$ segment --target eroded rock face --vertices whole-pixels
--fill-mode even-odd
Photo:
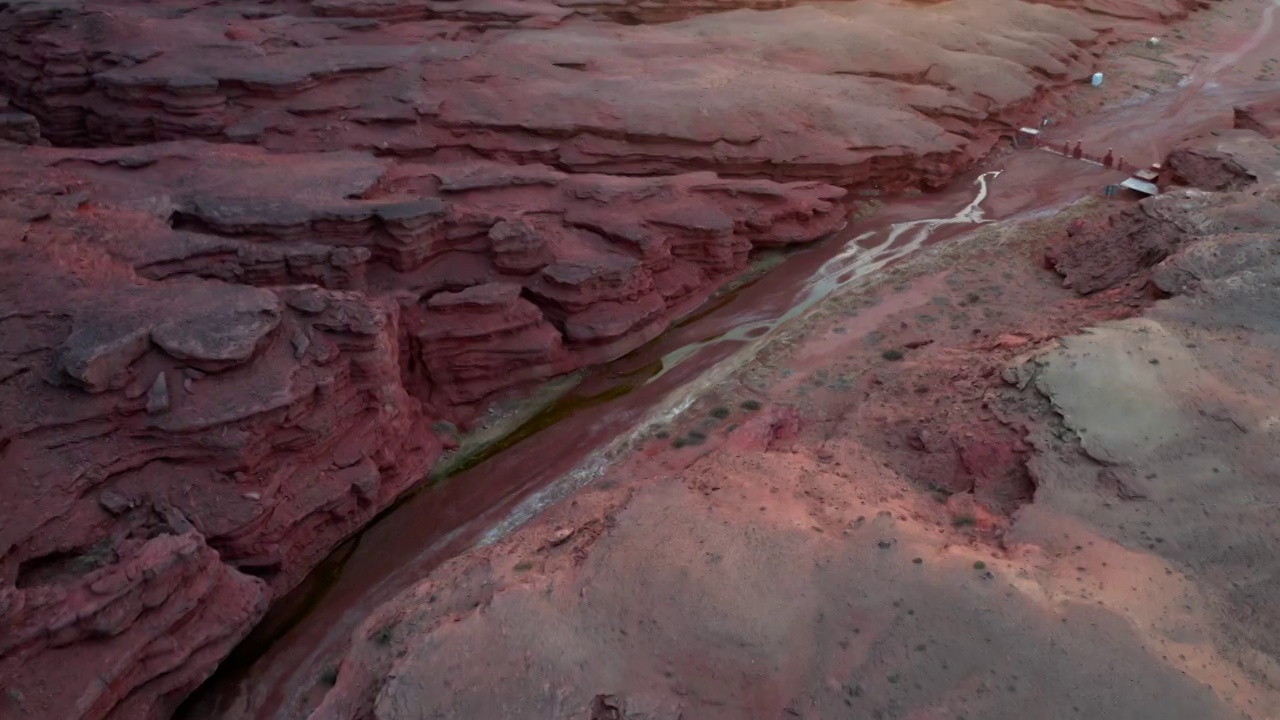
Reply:
[[[32,115],[15,110],[9,106],[8,98],[0,94],[0,140],[23,144],[33,144],[38,142],[40,138],[40,131],[38,122]]]
[[[1280,175],[1280,146],[1272,138],[1274,133],[1258,122],[1254,121],[1254,117],[1265,117],[1268,105],[1261,103],[1252,104],[1245,115],[1237,108],[1235,118],[1235,129],[1221,131],[1191,139],[1172,151],[1163,164],[1161,184],[1185,185],[1204,190],[1219,191],[1239,190],[1259,182],[1268,183]]]
[[[21,0],[0,13],[0,32],[8,59],[1,81],[17,104],[39,119],[44,136],[59,144],[127,144],[188,137],[263,144],[279,150],[363,148],[406,157],[484,157],[546,163],[576,171],[641,174],[713,169],[720,173],[826,180],[887,188],[940,184],[989,150],[997,134],[1009,132],[1032,118],[1045,86],[1081,80],[1091,71],[1094,33],[1080,17],[1062,8],[1004,0],[963,0],[933,7],[927,16],[910,7],[875,3],[702,14],[718,6],[680,6],[681,22],[636,27],[573,20],[576,15],[669,13],[662,3],[560,6],[530,2],[311,3],[323,20],[231,6],[199,6],[180,16],[150,5],[90,0]],[[497,23],[519,28],[477,34]]]
[[[363,313],[394,316],[395,308],[372,298],[329,292],[329,308],[315,316],[284,310],[283,292],[190,277],[155,283],[130,274],[130,266],[74,229],[82,221],[107,231],[113,215],[98,207],[90,219],[53,215],[40,223],[4,226],[4,332],[0,443],[9,512],[0,530],[4,598],[0,651],[10,704],[32,717],[162,717],[201,681],[261,615],[271,597],[297,580],[333,543],[425,471],[438,447],[430,435],[409,432],[420,414],[401,386],[396,337],[383,326],[352,321]],[[306,356],[296,352],[300,337],[310,338]]]
[[[0,667],[6,679],[6,714],[16,711],[39,717],[155,717],[167,713],[206,676],[205,666],[225,654],[264,610],[269,596],[262,582],[226,566],[200,533],[184,522],[179,529],[166,525],[161,512],[152,512],[137,535],[106,538],[57,568],[51,563],[28,566],[22,576],[23,586],[0,588],[0,614],[5,626],[0,638]],[[68,572],[77,574],[76,583],[45,583]],[[88,666],[100,672],[88,683],[79,674]],[[85,663],[84,652],[92,647],[93,663]]]
[[[844,218],[840,189],[822,184],[723,180],[709,173],[641,178],[565,174],[546,168],[524,168],[544,179],[535,185],[506,181],[492,164],[398,165],[362,153],[268,155],[265,151],[189,142],[135,149],[82,151],[0,148],[0,180],[6,191],[1,233],[0,459],[9,514],[0,526],[3,590],[0,665],[23,713],[48,718],[163,717],[210,672],[278,594],[294,585],[330,548],[427,473],[443,449],[432,426],[442,419],[465,425],[492,395],[621,354],[653,337],[724,278],[741,269],[754,237],[809,241],[838,229]]]
[[[1236,128],[1250,130],[1268,138],[1273,138],[1280,135],[1280,100],[1270,99],[1266,101],[1257,101],[1234,108],[1234,124]]]
[[[1169,187],[1165,193],[1113,213],[1092,224],[1078,224],[1047,253],[1046,263],[1063,276],[1064,285],[1084,295],[1108,290],[1136,278],[1169,276],[1168,259],[1189,243],[1232,233],[1268,232],[1280,226],[1280,206],[1275,201],[1274,192],[1240,192],[1262,178],[1275,177],[1280,168],[1280,149],[1252,130],[1236,130],[1190,140],[1172,151],[1163,164],[1166,180],[1194,187]],[[1159,287],[1163,292],[1173,292],[1171,288]],[[1152,276],[1158,266],[1163,272]]]

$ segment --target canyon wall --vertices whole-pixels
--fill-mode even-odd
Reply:
[[[1054,88],[1087,77],[1102,40],[1078,10],[1006,0],[957,0],[928,8],[869,1],[819,7],[718,2],[558,3],[505,0],[343,0],[162,4],[114,0],[0,0],[0,485],[6,497],[0,529],[0,716],[58,719],[165,718],[278,598],[334,546],[422,478],[491,403],[546,379],[619,356],[651,339],[744,267],[751,249],[807,243],[837,232],[846,221],[846,192],[936,188],[970,167],[1016,127],[1038,119],[1038,106]]]
[[[4,524],[3,676],[41,717],[138,717],[135,705],[189,692],[261,614],[270,598],[289,588],[334,545],[428,472],[452,437],[439,422],[465,424],[491,395],[624,353],[655,335],[717,282],[742,267],[753,242],[803,242],[834,231],[842,221],[838,188],[821,184],[719,179],[710,173],[665,177],[569,176],[539,165],[496,174],[487,164],[397,166],[360,153],[274,155],[255,149],[186,142],[117,150],[0,150],[4,162],[1,403],[7,508]],[[88,664],[120,671],[77,689]]]
[[[735,720],[742,718],[1128,718],[1193,720],[1262,717],[1280,704],[1274,668],[1280,645],[1276,598],[1277,407],[1280,389],[1274,369],[1280,337],[1280,144],[1239,128],[1192,141],[1174,153],[1210,178],[1243,169],[1256,180],[1228,192],[1178,188],[1135,202],[1088,198],[1057,211],[991,224],[955,243],[933,246],[884,273],[881,286],[843,292],[675,414],[640,430],[599,476],[526,523],[410,579],[398,596],[362,612],[339,663],[289,672],[281,706],[257,713],[320,720],[524,717]]]

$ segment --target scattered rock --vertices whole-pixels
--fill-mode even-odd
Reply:
[[[555,530],[549,539],[549,544],[554,547],[562,544],[569,540],[576,532],[576,528],[563,527]]]
[[[246,292],[227,293],[219,299],[217,309],[210,307],[206,312],[157,325],[151,332],[151,339],[170,356],[190,363],[205,371],[217,370],[246,362],[271,331],[279,324],[281,316],[279,300],[271,292],[245,288]]]
[[[1126,500],[1134,500],[1145,499],[1149,497],[1149,489],[1146,481],[1139,477],[1130,469],[1113,466],[1103,468],[1098,471],[1098,482],[1105,487],[1111,488],[1119,498]]]
[[[169,410],[170,399],[167,381],[165,373],[161,372],[156,377],[147,394],[147,402],[146,409],[149,414],[158,414]]]
[[[78,322],[59,353],[59,367],[78,384],[90,392],[102,392],[123,387],[128,381],[130,365],[147,352],[150,346],[149,327],[88,315]]]
[[[134,507],[134,503],[127,498],[110,490],[105,490],[99,496],[99,505],[113,515],[121,515]]]

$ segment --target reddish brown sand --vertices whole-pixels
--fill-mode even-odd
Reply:
[[[184,710],[191,717],[833,717],[852,707],[886,716],[932,717],[950,707],[978,716],[1226,717],[1271,703],[1265,588],[1228,592],[1193,566],[1206,560],[1163,553],[1171,579],[1143,595],[1100,594],[1101,608],[1061,612],[1071,629],[1046,626],[1046,603],[1061,603],[1060,568],[1048,538],[1089,501],[1063,480],[1062,505],[1033,524],[1050,478],[1067,478],[1078,466],[1045,453],[1037,423],[1076,399],[1078,378],[1031,371],[1039,394],[1003,363],[1049,339],[1135,313],[1163,293],[1223,302],[1237,313],[1233,269],[1196,248],[1274,220],[1270,207],[1232,196],[1139,211],[1086,207],[1099,223],[1070,228],[1044,220],[1032,241],[1005,224],[965,234],[974,222],[1051,209],[1121,175],[1038,151],[1004,157],[1001,139],[1051,113],[1050,131],[1112,145],[1132,158],[1164,152],[1186,133],[1217,128],[1245,129],[1170,157],[1168,177],[1217,190],[1253,188],[1271,172],[1264,138],[1275,132],[1272,6],[1233,0],[1217,19],[1169,1],[1068,3],[1064,9],[1012,0],[958,0],[924,7],[875,1],[723,12],[741,4],[450,2],[188,3],[174,6],[106,0],[13,0],[0,3],[0,718],[164,718],[330,549],[433,469],[456,463],[545,379],[643,349],[581,385],[583,397],[651,380],[620,402],[558,426],[408,505],[365,536],[327,602],[253,665]],[[1148,134],[1131,107],[1099,113],[1088,102],[1118,102],[1120,92],[1080,90],[1085,76],[1167,22],[1205,52],[1185,91],[1157,92],[1149,112],[1172,124]],[[748,264],[750,252],[803,244],[845,229],[682,327],[645,346]],[[1222,542],[1221,573],[1252,567],[1261,530],[1245,523],[1252,544]],[[1097,482],[1151,498],[1149,483],[1079,441],[1112,470]],[[1187,592],[1186,615],[1118,611]],[[948,193],[857,205],[851,199],[955,183]],[[995,552],[1011,564],[999,576],[959,566]],[[1009,408],[990,400],[1005,376],[1024,387]],[[1058,440],[1085,433],[1070,417],[1048,423]],[[863,307],[892,278],[925,278]],[[1150,653],[1171,637],[1184,661],[1164,663]],[[918,270],[964,247],[948,275]],[[1138,552],[1124,572],[1149,571],[1156,556]],[[1236,452],[1246,482],[1267,469]],[[513,535],[510,529],[564,497],[547,515]],[[1205,271],[1222,278],[1222,298],[1203,288]],[[1044,251],[1057,275],[1020,259]],[[1242,39],[1198,37],[1197,31],[1243,32]],[[1172,256],[1148,290],[1148,268]],[[482,536],[483,546],[435,567]]]

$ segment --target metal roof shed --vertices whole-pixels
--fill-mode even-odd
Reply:
[[[1159,194],[1159,189],[1154,183],[1136,178],[1129,178],[1119,184],[1123,187],[1148,196],[1154,196]]]

